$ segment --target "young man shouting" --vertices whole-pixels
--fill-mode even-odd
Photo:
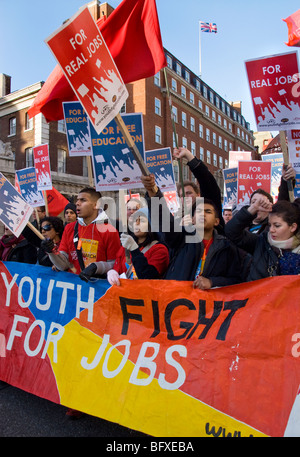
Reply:
[[[80,191],[77,198],[76,205],[76,210],[78,218],[77,222],[66,224],[58,252],[54,252],[52,244],[49,240],[42,241],[42,244],[49,254],[50,259],[57,269],[62,270],[70,270],[79,275],[81,279],[87,281],[94,276],[106,277],[106,272],[113,267],[117,252],[121,246],[119,235],[116,229],[108,222],[108,218],[104,211],[99,206],[101,194],[90,187],[86,187]]]

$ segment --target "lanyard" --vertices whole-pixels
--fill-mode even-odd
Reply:
[[[204,249],[202,257],[200,260],[199,264],[197,268],[195,278],[196,278],[201,275],[202,275],[203,272],[206,259],[208,250],[211,245],[213,241],[213,238],[211,238],[205,246]]]

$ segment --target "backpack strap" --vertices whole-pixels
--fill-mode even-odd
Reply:
[[[73,240],[75,247],[79,263],[81,270],[84,270],[85,268],[84,262],[83,259],[81,246],[79,250],[78,247],[78,243],[79,239],[78,230],[78,221],[76,221],[74,228],[74,235]]]

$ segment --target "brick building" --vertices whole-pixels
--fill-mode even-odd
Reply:
[[[253,152],[253,158],[257,158],[253,134],[241,111],[241,103],[228,103],[203,81],[166,49],[167,67],[153,77],[138,81],[127,85],[129,97],[124,108],[126,112],[139,112],[143,114],[145,145],[146,150],[175,146],[175,139],[165,77],[166,74],[172,102],[172,108],[178,145],[185,146],[205,162],[218,181],[222,190],[222,169],[227,167],[229,151],[245,150]],[[1,73],[0,78],[0,169],[9,179],[14,180],[14,170],[33,165],[32,147],[45,143],[49,144],[52,179],[55,187],[67,196],[75,195],[82,186],[88,184],[88,173],[86,157],[68,157],[67,141],[65,131],[64,121],[47,123],[41,113],[30,120],[27,112],[43,83],[40,82],[11,93],[10,88],[10,76]],[[110,5],[95,0],[88,4],[94,18],[98,19],[102,14],[107,16],[114,10]],[[184,179],[189,178],[188,169],[184,164],[183,169]],[[174,161],[175,174],[178,181],[178,165]]]

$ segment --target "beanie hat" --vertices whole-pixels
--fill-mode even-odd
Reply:
[[[64,215],[65,213],[68,209],[71,209],[76,215],[76,205],[74,203],[70,202],[65,206],[64,211]]]

